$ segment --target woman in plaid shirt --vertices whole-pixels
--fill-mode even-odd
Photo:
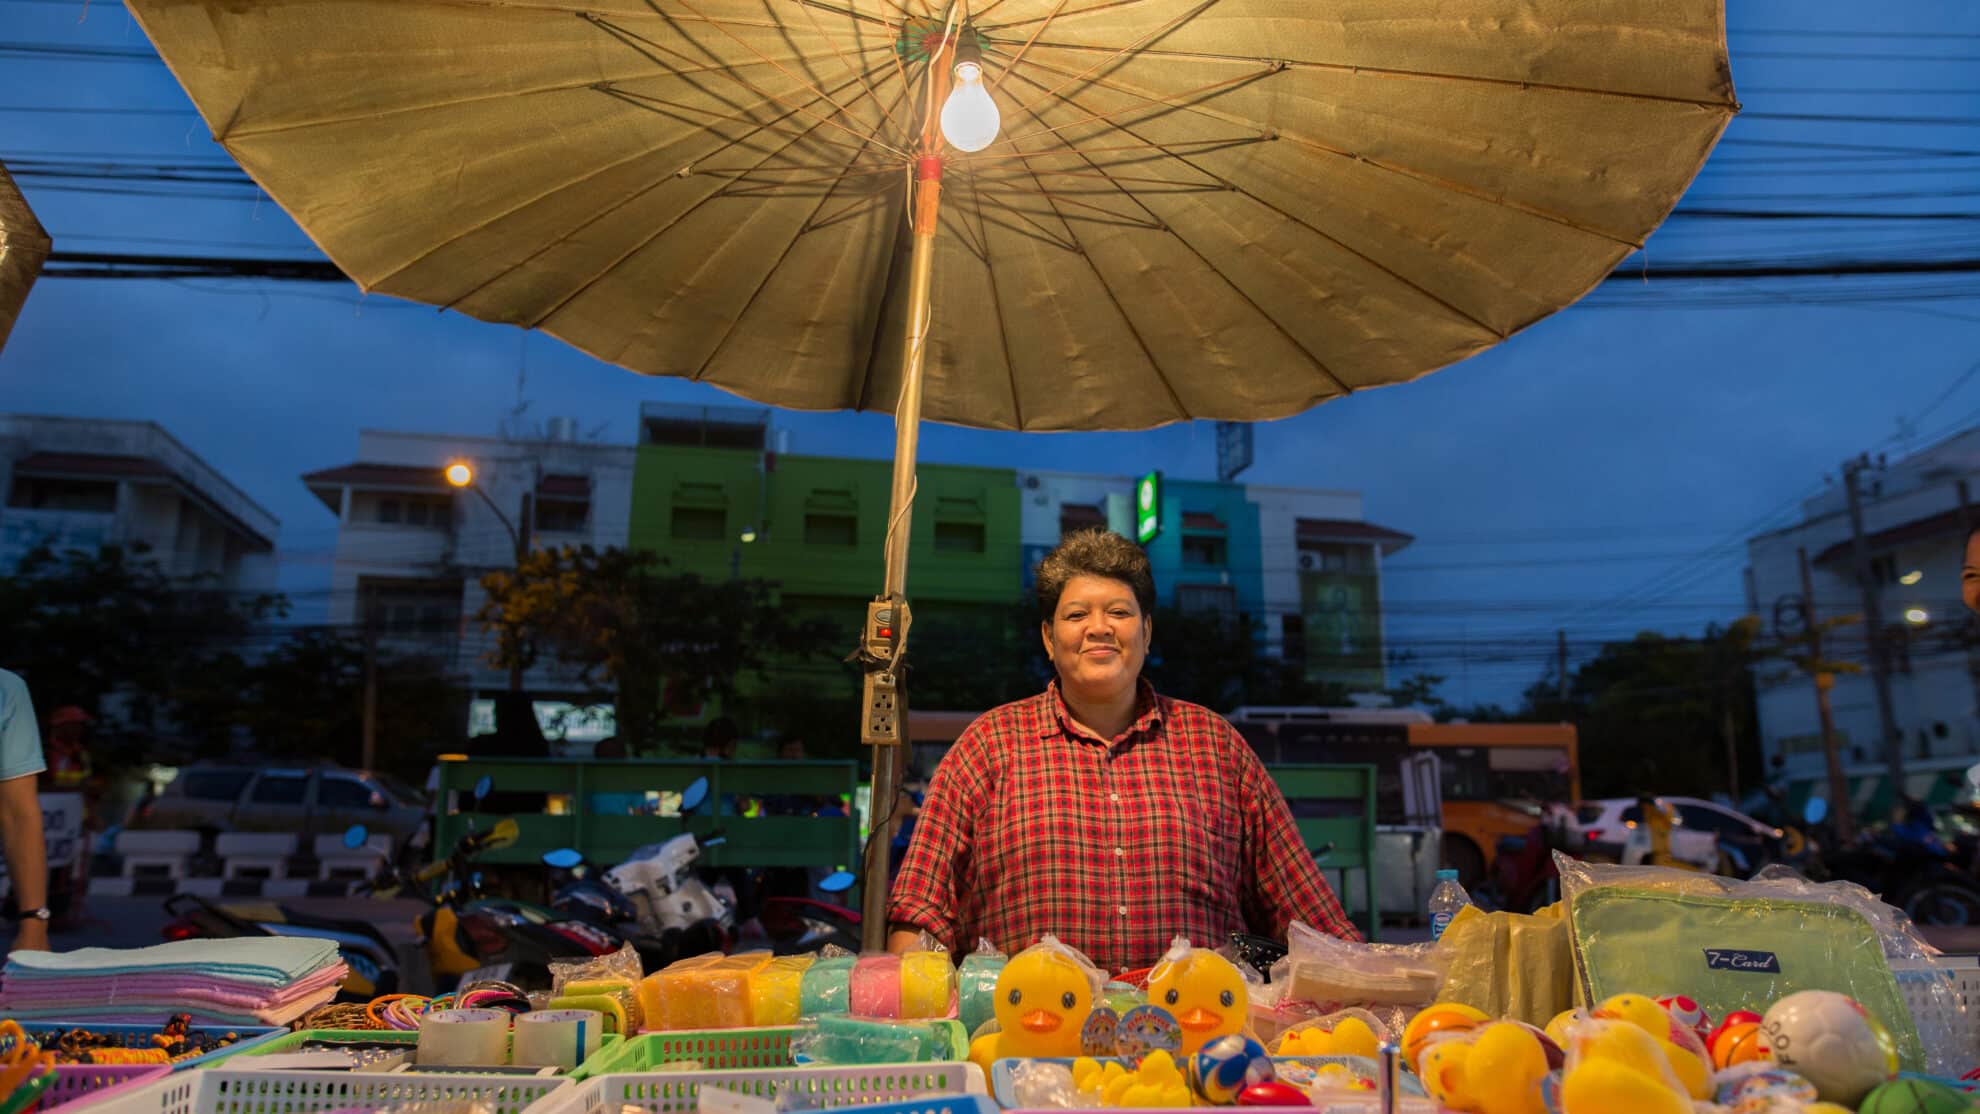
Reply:
[[[1346,939],[1360,939],[1301,840],[1284,799],[1252,750],[1223,718],[1201,706],[1158,695],[1140,674],[1150,642],[1155,589],[1148,559],[1139,547],[1117,534],[1095,529],[1072,534],[1041,562],[1036,580],[1043,640],[1058,676],[1043,694],[991,710],[967,729],[935,772],[890,902],[891,946],[898,952],[925,931],[959,954],[985,939],[1009,955],[1052,932],[1112,973],[1152,965],[1178,934],[1214,946],[1235,930],[1282,938],[1294,918]]]

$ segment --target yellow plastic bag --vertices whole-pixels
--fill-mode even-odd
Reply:
[[[1449,923],[1436,949],[1449,966],[1439,1000],[1470,1005],[1493,1017],[1508,1017],[1542,1027],[1561,1011],[1572,1008],[1575,986],[1570,934],[1561,904],[1545,907],[1531,916],[1501,912],[1489,913],[1467,906]]]

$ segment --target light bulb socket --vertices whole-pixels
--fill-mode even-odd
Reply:
[[[958,32],[954,42],[954,66],[960,77],[960,68],[965,65],[975,65],[980,72],[982,65],[981,49],[976,34],[966,26]]]

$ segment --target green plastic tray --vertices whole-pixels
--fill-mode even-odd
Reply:
[[[393,1030],[304,1030],[278,1037],[267,1042],[243,1049],[237,1056],[254,1056],[297,1052],[306,1044],[355,1044],[416,1046],[418,1037],[417,1031]],[[593,1063],[611,1055],[624,1040],[619,1034],[605,1034],[597,1050],[573,1071],[565,1074],[575,1079],[584,1078],[580,1073]],[[218,1066],[222,1061],[214,1061],[210,1066]]]
[[[601,1049],[569,1076],[578,1082],[597,1075],[648,1072],[667,1064],[688,1060],[699,1061],[707,1071],[792,1066],[790,1043],[799,1030],[795,1027],[781,1026],[714,1030],[689,1030],[642,1033]]]

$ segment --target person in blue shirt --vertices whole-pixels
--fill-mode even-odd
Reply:
[[[0,669],[0,851],[7,865],[18,926],[11,948],[19,950],[48,950],[48,928],[46,847],[36,778],[45,768],[39,729],[26,683],[18,675]]]

